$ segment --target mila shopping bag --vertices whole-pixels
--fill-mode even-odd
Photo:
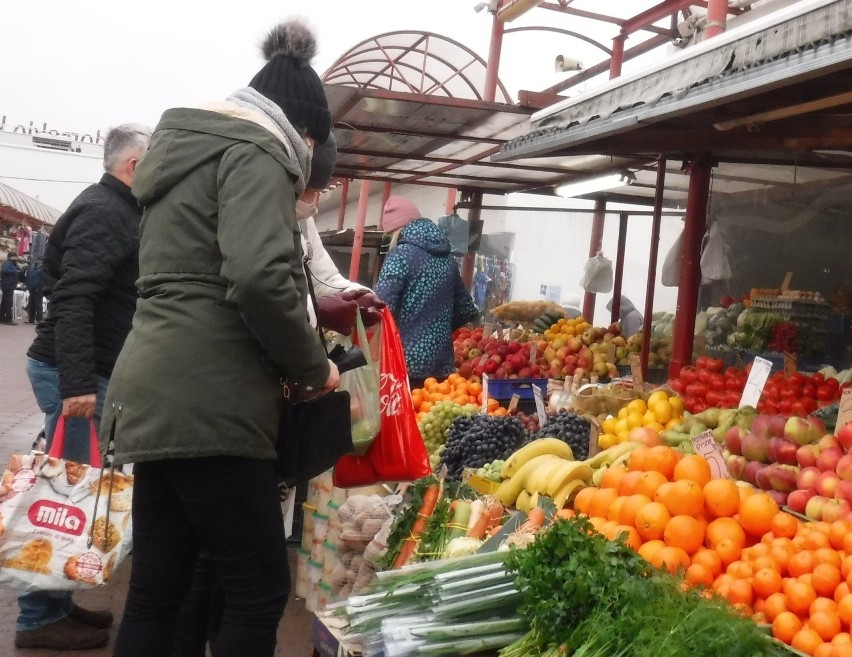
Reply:
[[[0,585],[21,590],[70,590],[104,585],[131,548],[131,507],[134,477],[102,466],[93,422],[90,431],[90,465],[61,459],[65,437],[65,417],[60,417],[49,454],[12,455],[0,482]]]
[[[431,471],[427,451],[418,427],[408,384],[408,376],[402,344],[396,325],[389,309],[382,310],[381,332],[380,385],[381,430],[366,453],[360,457],[348,455],[341,458],[334,467],[333,474],[334,485],[342,488],[368,485],[380,482],[412,481],[427,476]]]

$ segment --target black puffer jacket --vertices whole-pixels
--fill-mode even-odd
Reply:
[[[31,358],[54,365],[59,369],[61,398],[97,393],[97,375],[109,377],[131,325],[137,297],[139,230],[141,211],[128,186],[109,174],[104,174],[100,182],[84,190],[57,221],[46,246],[43,270],[45,294],[49,298],[48,313],[38,327],[37,336],[27,353]]]

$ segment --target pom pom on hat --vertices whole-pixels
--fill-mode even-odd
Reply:
[[[400,196],[390,196],[385,204],[382,217],[382,227],[385,232],[392,232],[398,229],[406,226],[413,221],[422,217],[422,215],[417,207],[410,201],[404,197]]]
[[[267,62],[248,85],[278,105],[296,129],[304,129],[318,143],[325,143],[330,133],[331,118],[322,82],[310,64],[317,51],[316,37],[310,28],[301,20],[290,20],[275,27],[269,32],[261,45],[261,50]]]

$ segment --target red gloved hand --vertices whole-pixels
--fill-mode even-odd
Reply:
[[[360,309],[362,322],[366,328],[381,322],[381,312],[387,305],[371,290],[364,288],[354,289],[341,293],[343,299],[354,301]]]
[[[354,327],[359,306],[355,301],[344,299],[341,294],[333,294],[317,298],[318,312],[317,320],[320,326],[339,333],[348,335]]]

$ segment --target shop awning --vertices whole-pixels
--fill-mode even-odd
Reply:
[[[601,88],[557,104],[532,116],[528,133],[505,144],[491,161],[524,163],[543,157],[591,154],[631,157],[712,152],[719,161],[753,163],[848,167],[852,160],[846,151],[852,149],[852,4],[847,0],[802,0],[685,50],[648,69],[610,81]]]
[[[16,222],[24,222],[32,224],[53,226],[62,213],[55,209],[5,184],[0,181],[0,218]]]

